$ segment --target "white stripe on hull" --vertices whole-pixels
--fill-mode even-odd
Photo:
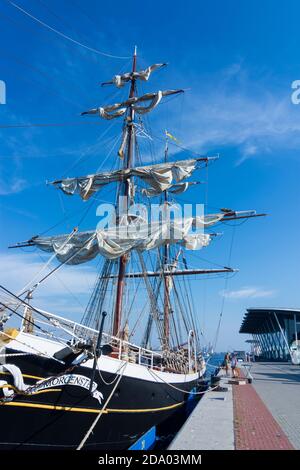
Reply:
[[[133,363],[127,362],[123,375],[129,377],[135,378],[152,382],[187,383],[196,380],[200,376],[204,376],[205,368],[200,372],[188,374],[179,373],[165,372],[155,369],[150,371],[147,366]],[[21,352],[29,352],[35,354],[40,351],[48,357],[52,357],[54,353],[63,348],[62,344],[52,340],[42,338],[22,332],[20,332],[16,339],[8,343],[9,347]],[[117,373],[124,364],[124,361],[106,356],[101,356],[98,361],[98,366],[101,371],[112,373]],[[93,361],[92,359],[83,364],[84,367],[93,368]]]

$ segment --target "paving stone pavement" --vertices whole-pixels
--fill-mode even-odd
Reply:
[[[289,363],[283,363],[257,362],[252,366],[251,373],[253,377],[253,381],[252,385],[292,444],[296,450],[300,450],[300,366],[296,366]]]
[[[252,385],[248,384],[244,385],[233,385],[234,420],[235,448],[237,450],[292,450],[293,447],[287,437],[262,400],[257,393]]]
[[[300,449],[300,368],[287,363],[256,363],[252,365],[251,372],[253,379],[252,385],[228,385],[228,380],[221,371],[221,385],[229,388],[228,392],[223,393],[215,392],[209,392],[205,394],[168,449],[174,450],[179,449],[184,450],[195,449],[234,450],[285,450]]]

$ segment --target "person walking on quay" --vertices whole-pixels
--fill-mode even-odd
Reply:
[[[234,353],[231,357],[231,362],[230,362],[232,373],[232,378],[236,378],[238,376],[237,371],[237,358],[235,354]]]
[[[224,361],[223,361],[226,374],[227,377],[229,374],[230,359],[230,355],[229,352],[227,352],[224,357]]]

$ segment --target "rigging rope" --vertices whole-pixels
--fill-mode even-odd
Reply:
[[[56,29],[47,24],[34,16],[24,9],[20,7],[20,6],[9,0],[8,1],[12,6],[20,11],[32,19],[48,29],[54,32],[60,36],[70,41],[71,42],[84,48],[99,55],[100,55],[112,58],[121,59],[126,59],[126,60],[130,58],[129,56],[117,56],[110,54],[104,52],[94,48],[88,46],[68,36]]]
[[[92,120],[94,121],[81,121],[83,122],[77,121],[72,122],[52,123],[36,123],[14,124],[0,124],[0,128],[21,128],[42,127],[60,127],[71,126],[92,125],[102,125],[101,121]]]
[[[159,312],[157,304],[157,300],[150,281],[146,273],[147,272],[145,264],[143,257],[143,255],[138,251],[137,253],[138,255],[142,270],[147,292],[149,297],[151,308],[151,312],[154,319],[156,323],[158,332],[160,333],[160,341],[163,342],[164,335],[163,334],[163,327],[161,324],[159,317]]]
[[[49,266],[56,256],[56,255],[55,251],[54,253],[45,264],[32,279],[32,280],[28,282],[25,286],[17,295],[18,296],[24,295],[27,291],[29,287],[38,276]],[[70,234],[66,239],[62,245],[61,248],[62,250],[65,246],[71,239],[75,234],[78,230],[74,228]],[[35,284],[32,288],[32,290],[35,290],[46,277],[52,273],[50,271],[47,276],[43,278]]]
[[[24,320],[24,316],[20,314],[15,310],[14,310],[8,306],[9,305],[2,303],[0,300],[0,305],[7,309],[13,313],[14,313],[18,316],[23,320]],[[26,321],[34,326],[35,326],[39,329],[45,333],[47,331],[45,331],[40,327],[38,325],[34,325],[36,324],[28,318],[27,317]],[[17,308],[21,305],[21,301],[17,307]],[[1,333],[2,335],[2,330]]]
[[[23,300],[19,297],[14,294],[4,287],[5,286],[0,285],[0,289],[1,289],[6,293],[12,297],[17,300],[19,300],[19,303],[17,307],[18,308],[21,304],[27,307],[39,315],[44,318],[49,322],[50,326],[56,326],[51,321],[48,316],[43,313],[42,312]],[[34,326],[41,330],[43,333],[51,337],[52,336],[53,338],[53,335],[49,332],[34,324]],[[19,313],[9,307],[7,303],[5,305],[4,303],[5,308],[6,308],[10,310],[14,313],[19,316],[21,316]],[[65,346],[69,346],[66,343],[59,338],[56,338],[57,341]],[[25,346],[32,347],[30,346],[29,346],[24,343]],[[29,320],[28,319],[29,323],[33,323]],[[2,330],[1,333],[5,334]],[[3,305],[0,301],[0,305]],[[23,315],[22,318],[23,320]],[[13,339],[15,338],[10,338]],[[31,348],[34,349],[36,348]]]
[[[40,351],[31,345],[29,345],[23,342],[3,331],[1,331],[1,335],[3,335],[7,337],[13,341],[15,341],[26,347],[31,349],[35,351],[35,355],[36,354],[40,356],[44,356],[48,358],[48,359],[52,359],[61,364],[61,361],[60,361],[53,356],[47,354],[47,353]],[[67,346],[67,344],[65,343],[61,343],[65,346]]]
[[[82,440],[76,449],[77,450],[81,450],[90,436],[101,417],[103,413],[107,407],[109,403],[112,398],[114,393],[122,378],[126,368],[127,364],[127,362],[126,362],[122,371],[117,381],[110,394],[102,408],[90,427]]]
[[[225,297],[228,287],[228,282],[229,278],[228,273],[225,278],[225,282],[222,299],[221,309],[217,328],[213,346],[214,352],[216,349],[216,347],[219,335],[222,320],[225,302]],[[228,264],[229,266],[231,262],[232,251],[235,233],[235,225],[233,228],[229,253]]]
[[[9,293],[10,295],[19,300],[19,302],[16,307],[17,309],[22,304],[26,305],[34,311],[38,313],[43,316],[39,311],[34,308],[29,304],[25,302],[21,299],[19,297],[28,291],[32,292],[44,281],[54,273],[68,262],[72,260],[90,241],[92,237],[90,237],[83,245],[81,248],[63,262],[61,263],[53,269],[39,281],[30,289],[24,290],[19,294],[16,295],[10,292],[2,286],[0,286],[3,290]],[[47,265],[51,262],[53,258],[53,257],[57,255],[54,253],[50,258],[44,267],[39,271],[43,271]],[[77,232],[77,229],[74,229],[68,238],[67,241]],[[8,303],[4,306],[10,310],[13,310],[8,307]],[[38,276],[37,275],[33,278],[33,279]],[[31,282],[26,285],[28,285],[32,282],[31,280]],[[62,245],[65,246],[65,243]],[[17,313],[16,311],[13,312]]]
[[[110,277],[114,263],[110,260],[105,260],[101,272],[96,280],[92,295],[86,307],[85,311],[81,320],[81,323],[86,326],[93,327],[98,330],[97,323],[97,315],[99,315],[99,312],[103,311],[103,306],[105,299],[105,295],[107,291]]]

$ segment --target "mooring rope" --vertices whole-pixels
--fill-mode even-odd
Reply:
[[[82,440],[76,449],[77,450],[81,450],[90,436],[105,410],[113,396],[114,393],[122,378],[126,368],[127,362],[126,362],[122,371],[115,385],[106,401],[104,405],[90,427]]]
[[[215,386],[216,387],[208,388],[207,390],[199,392],[195,392],[184,390],[181,389],[166,381],[159,376],[154,373],[150,368],[149,371],[155,378],[155,376],[163,382],[172,388],[183,393],[187,393],[193,395],[202,395],[219,387],[219,385]]]

